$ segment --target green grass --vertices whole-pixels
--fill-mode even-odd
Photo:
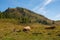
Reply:
[[[49,30],[50,29],[46,30],[45,27],[45,25],[36,23],[32,24],[34,23],[28,25],[31,26],[32,30],[31,28],[32,31],[27,33],[22,31],[23,27],[27,25],[23,25],[19,24],[21,25],[16,24],[17,21],[13,19],[0,19],[0,40],[60,40],[60,35],[59,37],[60,33],[60,26],[57,26],[56,24],[56,28],[52,30],[51,29]],[[16,28],[16,30],[21,30],[21,32],[14,32],[13,29]],[[40,34],[39,35],[39,33],[40,33]]]

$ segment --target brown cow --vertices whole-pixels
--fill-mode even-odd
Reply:
[[[48,26],[46,27],[44,28],[46,29],[55,29],[55,26]]]

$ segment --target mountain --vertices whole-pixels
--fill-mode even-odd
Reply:
[[[57,21],[51,20],[40,14],[39,14],[27,9],[19,7],[15,7],[17,8],[9,8],[4,11],[5,12],[0,12],[0,40],[36,40],[34,39],[39,40],[60,40],[60,22],[59,24],[60,21]],[[23,28],[27,26],[31,27],[31,28],[30,32],[29,30],[25,31],[27,32],[23,31],[25,29]]]
[[[6,9],[3,13],[2,11],[2,15],[3,17],[1,18],[11,18],[19,20],[20,23],[40,23],[49,25],[53,23],[53,21],[40,14],[36,13],[25,8],[17,7],[15,8],[10,8]]]

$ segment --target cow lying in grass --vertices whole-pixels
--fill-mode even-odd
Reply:
[[[45,27],[45,29],[55,29],[57,27],[53,26],[49,26]]]
[[[31,30],[30,26],[27,26],[23,28],[23,31],[26,32]]]
[[[14,32],[21,32],[21,30],[19,29],[14,28],[13,31]]]

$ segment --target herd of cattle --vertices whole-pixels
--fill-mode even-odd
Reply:
[[[23,27],[22,31],[27,32],[27,31],[31,31],[31,27],[29,26],[25,26],[27,27]],[[57,27],[53,26],[49,26],[45,27],[45,29],[55,29]],[[15,29],[12,31],[21,32],[21,30],[17,30]]]

